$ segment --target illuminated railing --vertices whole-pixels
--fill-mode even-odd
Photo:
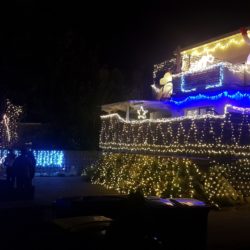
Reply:
[[[107,151],[112,151],[161,154],[179,154],[200,156],[209,155],[221,155],[250,156],[250,114],[247,109],[242,108],[246,111],[241,114],[242,110],[237,111],[241,113],[226,113],[223,115],[205,115],[193,117],[181,117],[158,120],[150,120],[126,122],[117,114],[102,116],[102,125],[100,135],[100,147]]]

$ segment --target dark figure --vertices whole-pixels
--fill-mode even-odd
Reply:
[[[6,171],[7,181],[11,187],[14,187],[14,183],[15,179],[14,173],[13,166],[16,156],[13,151],[12,148],[7,155],[4,161],[4,166],[6,167]]]
[[[34,156],[33,151],[32,152],[31,150],[27,152],[27,156],[29,160],[31,165],[30,167],[31,167],[30,171],[31,175],[31,182],[33,178],[34,178],[36,165],[36,160]]]
[[[32,164],[27,154],[27,153],[26,149],[21,149],[21,155],[16,158],[13,165],[14,172],[16,179],[16,186],[19,191],[26,191],[31,189],[32,185],[32,179],[34,175]]]

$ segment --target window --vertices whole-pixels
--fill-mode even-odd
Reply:
[[[188,116],[204,115],[207,114],[215,114],[215,112],[214,107],[196,107],[198,108],[186,109],[185,111],[185,115]]]
[[[186,110],[186,116],[194,116],[199,115],[199,109],[188,109],[190,110]]]

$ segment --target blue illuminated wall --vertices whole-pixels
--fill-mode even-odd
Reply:
[[[64,151],[58,150],[33,150],[34,155],[37,163],[37,167],[57,167],[62,168],[64,167],[65,157]],[[0,149],[0,158],[2,159],[7,155],[8,151],[9,150],[4,149]],[[21,153],[15,149],[15,154],[18,155]]]

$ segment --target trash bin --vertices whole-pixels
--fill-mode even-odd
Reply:
[[[190,199],[178,198],[174,199],[148,198],[148,202],[149,208],[150,213],[153,218],[154,229],[156,233],[161,240],[163,245],[171,247],[171,249],[206,249],[207,233],[207,220],[210,207],[203,202],[195,199]]]
[[[206,249],[207,227],[207,221],[208,213],[210,208],[204,202],[193,199],[162,199],[158,197],[148,197],[144,199],[131,199],[131,197],[123,195],[117,195],[113,196],[93,196],[79,197],[59,199],[54,202],[55,217],[93,216],[104,216],[112,219],[112,223],[107,231],[107,246],[111,249],[117,249],[118,245],[120,249],[136,248],[145,249]]]

